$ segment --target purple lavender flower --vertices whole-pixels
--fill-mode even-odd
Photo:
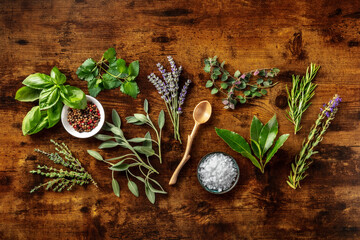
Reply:
[[[180,112],[178,109],[178,114],[179,114],[183,113],[181,111],[181,107],[183,104],[185,100],[187,92],[187,90],[191,82],[191,81],[189,78],[185,83],[180,94],[178,102],[178,105],[180,109]]]
[[[326,106],[326,104],[322,105],[324,106],[324,109],[320,108],[321,112],[324,112],[326,116],[327,117],[329,118],[334,111],[335,110],[336,110],[339,104],[342,100],[337,94],[336,94],[333,99],[330,100]]]

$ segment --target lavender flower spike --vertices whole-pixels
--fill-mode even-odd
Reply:
[[[321,112],[325,112],[324,113],[328,119],[335,110],[335,113],[339,104],[342,100],[337,94],[336,94],[333,99],[330,100],[327,105],[324,104],[325,109],[320,108]]]
[[[191,81],[189,78],[185,83],[180,94],[178,102],[179,109],[178,110],[178,114],[179,114],[183,113],[181,111],[181,107],[184,103],[186,96],[188,88],[191,82]]]

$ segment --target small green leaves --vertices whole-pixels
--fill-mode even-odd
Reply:
[[[163,110],[161,110],[159,114],[158,121],[158,125],[160,130],[164,127],[165,121],[165,114]]]
[[[41,90],[32,88],[25,86],[23,87],[21,87],[16,93],[15,99],[19,101],[26,102],[32,102],[38,99],[39,99],[39,97]]]
[[[90,59],[85,60],[81,66],[77,69],[76,73],[79,78],[83,80],[90,81],[95,78],[96,78],[99,73],[96,63],[93,59],[89,58]]]
[[[139,196],[139,191],[137,186],[136,183],[130,180],[128,182],[128,187],[129,189],[133,194],[134,195],[137,197]]]
[[[133,148],[139,153],[143,154],[147,156],[151,156],[155,154],[154,150],[151,148],[146,147],[142,146],[134,146]]]
[[[148,121],[147,117],[143,114],[134,114],[134,117],[139,121],[143,123],[149,122]]]
[[[130,64],[128,68],[128,72],[129,76],[132,76],[137,77],[139,73],[139,61],[135,61],[131,63]]]
[[[148,105],[148,101],[146,98],[144,101],[144,110],[147,114],[148,112],[148,107],[149,109]]]
[[[206,83],[206,88],[209,88],[213,86],[213,81],[212,80],[208,80]]]
[[[103,161],[104,160],[102,156],[97,152],[93,150],[87,150],[88,154],[95,158],[96,159],[100,161]]]
[[[114,193],[117,197],[120,197],[120,187],[116,179],[114,177],[112,180],[112,186]]]
[[[116,52],[114,48],[110,48],[107,50],[106,51],[103,56],[105,59],[109,61],[110,60],[116,57]]]
[[[217,88],[213,88],[211,91],[211,95],[212,93],[213,95],[218,93],[219,90]]]
[[[223,89],[227,89],[228,88],[228,84],[226,83],[221,83],[221,88]]]
[[[234,75],[235,79],[236,78],[240,77],[241,73],[239,70],[237,70]]]
[[[146,184],[145,187],[145,193],[149,201],[153,204],[155,203],[155,193],[152,191],[151,190]]]
[[[115,109],[113,109],[112,112],[112,120],[115,126],[119,128],[121,127],[121,120],[119,115]]]

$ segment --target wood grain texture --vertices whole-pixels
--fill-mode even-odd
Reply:
[[[258,0],[184,1],[141,0],[105,1],[82,0],[66,1],[51,1],[1,0],[0,5],[0,116],[0,147],[0,239],[360,239],[360,233],[360,51],[360,1],[310,1],[262,1]],[[154,117],[165,106],[145,76],[155,70],[157,62],[165,63],[166,55],[172,55],[177,63],[184,67],[183,80],[190,78],[194,82],[188,96],[181,121],[182,140],[186,139],[193,126],[192,109],[200,100],[209,100],[213,105],[213,115],[209,122],[200,128],[192,149],[192,157],[182,171],[177,185],[171,188],[166,184],[181,157],[186,144],[180,145],[172,139],[172,126],[167,119],[163,150],[164,164],[154,164],[161,174],[156,178],[170,194],[156,198],[156,205],[149,204],[141,187],[141,197],[135,198],[128,190],[125,176],[118,174],[122,197],[115,197],[111,188],[111,174],[105,165],[88,156],[85,150],[98,148],[99,140],[74,139],[66,133],[61,124],[32,136],[21,136],[21,121],[33,103],[21,103],[14,100],[15,93],[27,75],[37,72],[49,73],[54,65],[67,75],[69,84],[80,87],[87,93],[86,83],[78,79],[75,73],[78,66],[88,57],[99,58],[108,47],[115,47],[121,57],[130,62],[139,59],[141,69],[138,81],[141,93],[136,101],[116,90],[100,92],[99,97],[109,118],[114,107],[122,118],[142,110],[142,102],[147,97]],[[310,61],[322,65],[316,80],[318,86],[312,105],[303,117],[303,129],[296,136],[292,135],[272,160],[263,175],[246,159],[234,152],[215,135],[214,126],[235,131],[248,139],[250,122],[254,114],[265,123],[275,112],[278,116],[281,134],[293,132],[293,126],[285,119],[286,101],[285,86],[291,84],[291,74],[303,74]],[[220,96],[212,96],[204,86],[209,76],[203,72],[203,59],[215,55],[228,62],[230,71],[245,71],[263,67],[277,67],[281,69],[278,85],[269,90],[269,95],[233,111],[223,110]],[[30,195],[29,190],[43,179],[27,173],[38,164],[46,163],[46,159],[33,152],[34,147],[52,152],[53,148],[49,143],[50,138],[66,142],[99,184],[99,189],[91,186],[60,194],[43,191]],[[319,107],[336,93],[343,98],[337,117],[327,132],[301,189],[294,191],[285,182],[292,162],[316,117]],[[223,151],[236,157],[241,173],[238,185],[228,194],[218,196],[205,192],[197,182],[196,167],[201,157],[212,151]],[[124,124],[124,131],[127,136],[144,135],[145,129]],[[111,158],[124,150],[101,152]]]

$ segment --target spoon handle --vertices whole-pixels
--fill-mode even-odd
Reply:
[[[190,135],[188,135],[188,139],[185,152],[183,157],[181,161],[174,172],[169,182],[169,185],[174,185],[177,181],[178,176],[180,172],[180,171],[185,164],[190,158],[190,152],[193,141],[198,129],[199,125],[198,123],[195,123],[195,125]]]

